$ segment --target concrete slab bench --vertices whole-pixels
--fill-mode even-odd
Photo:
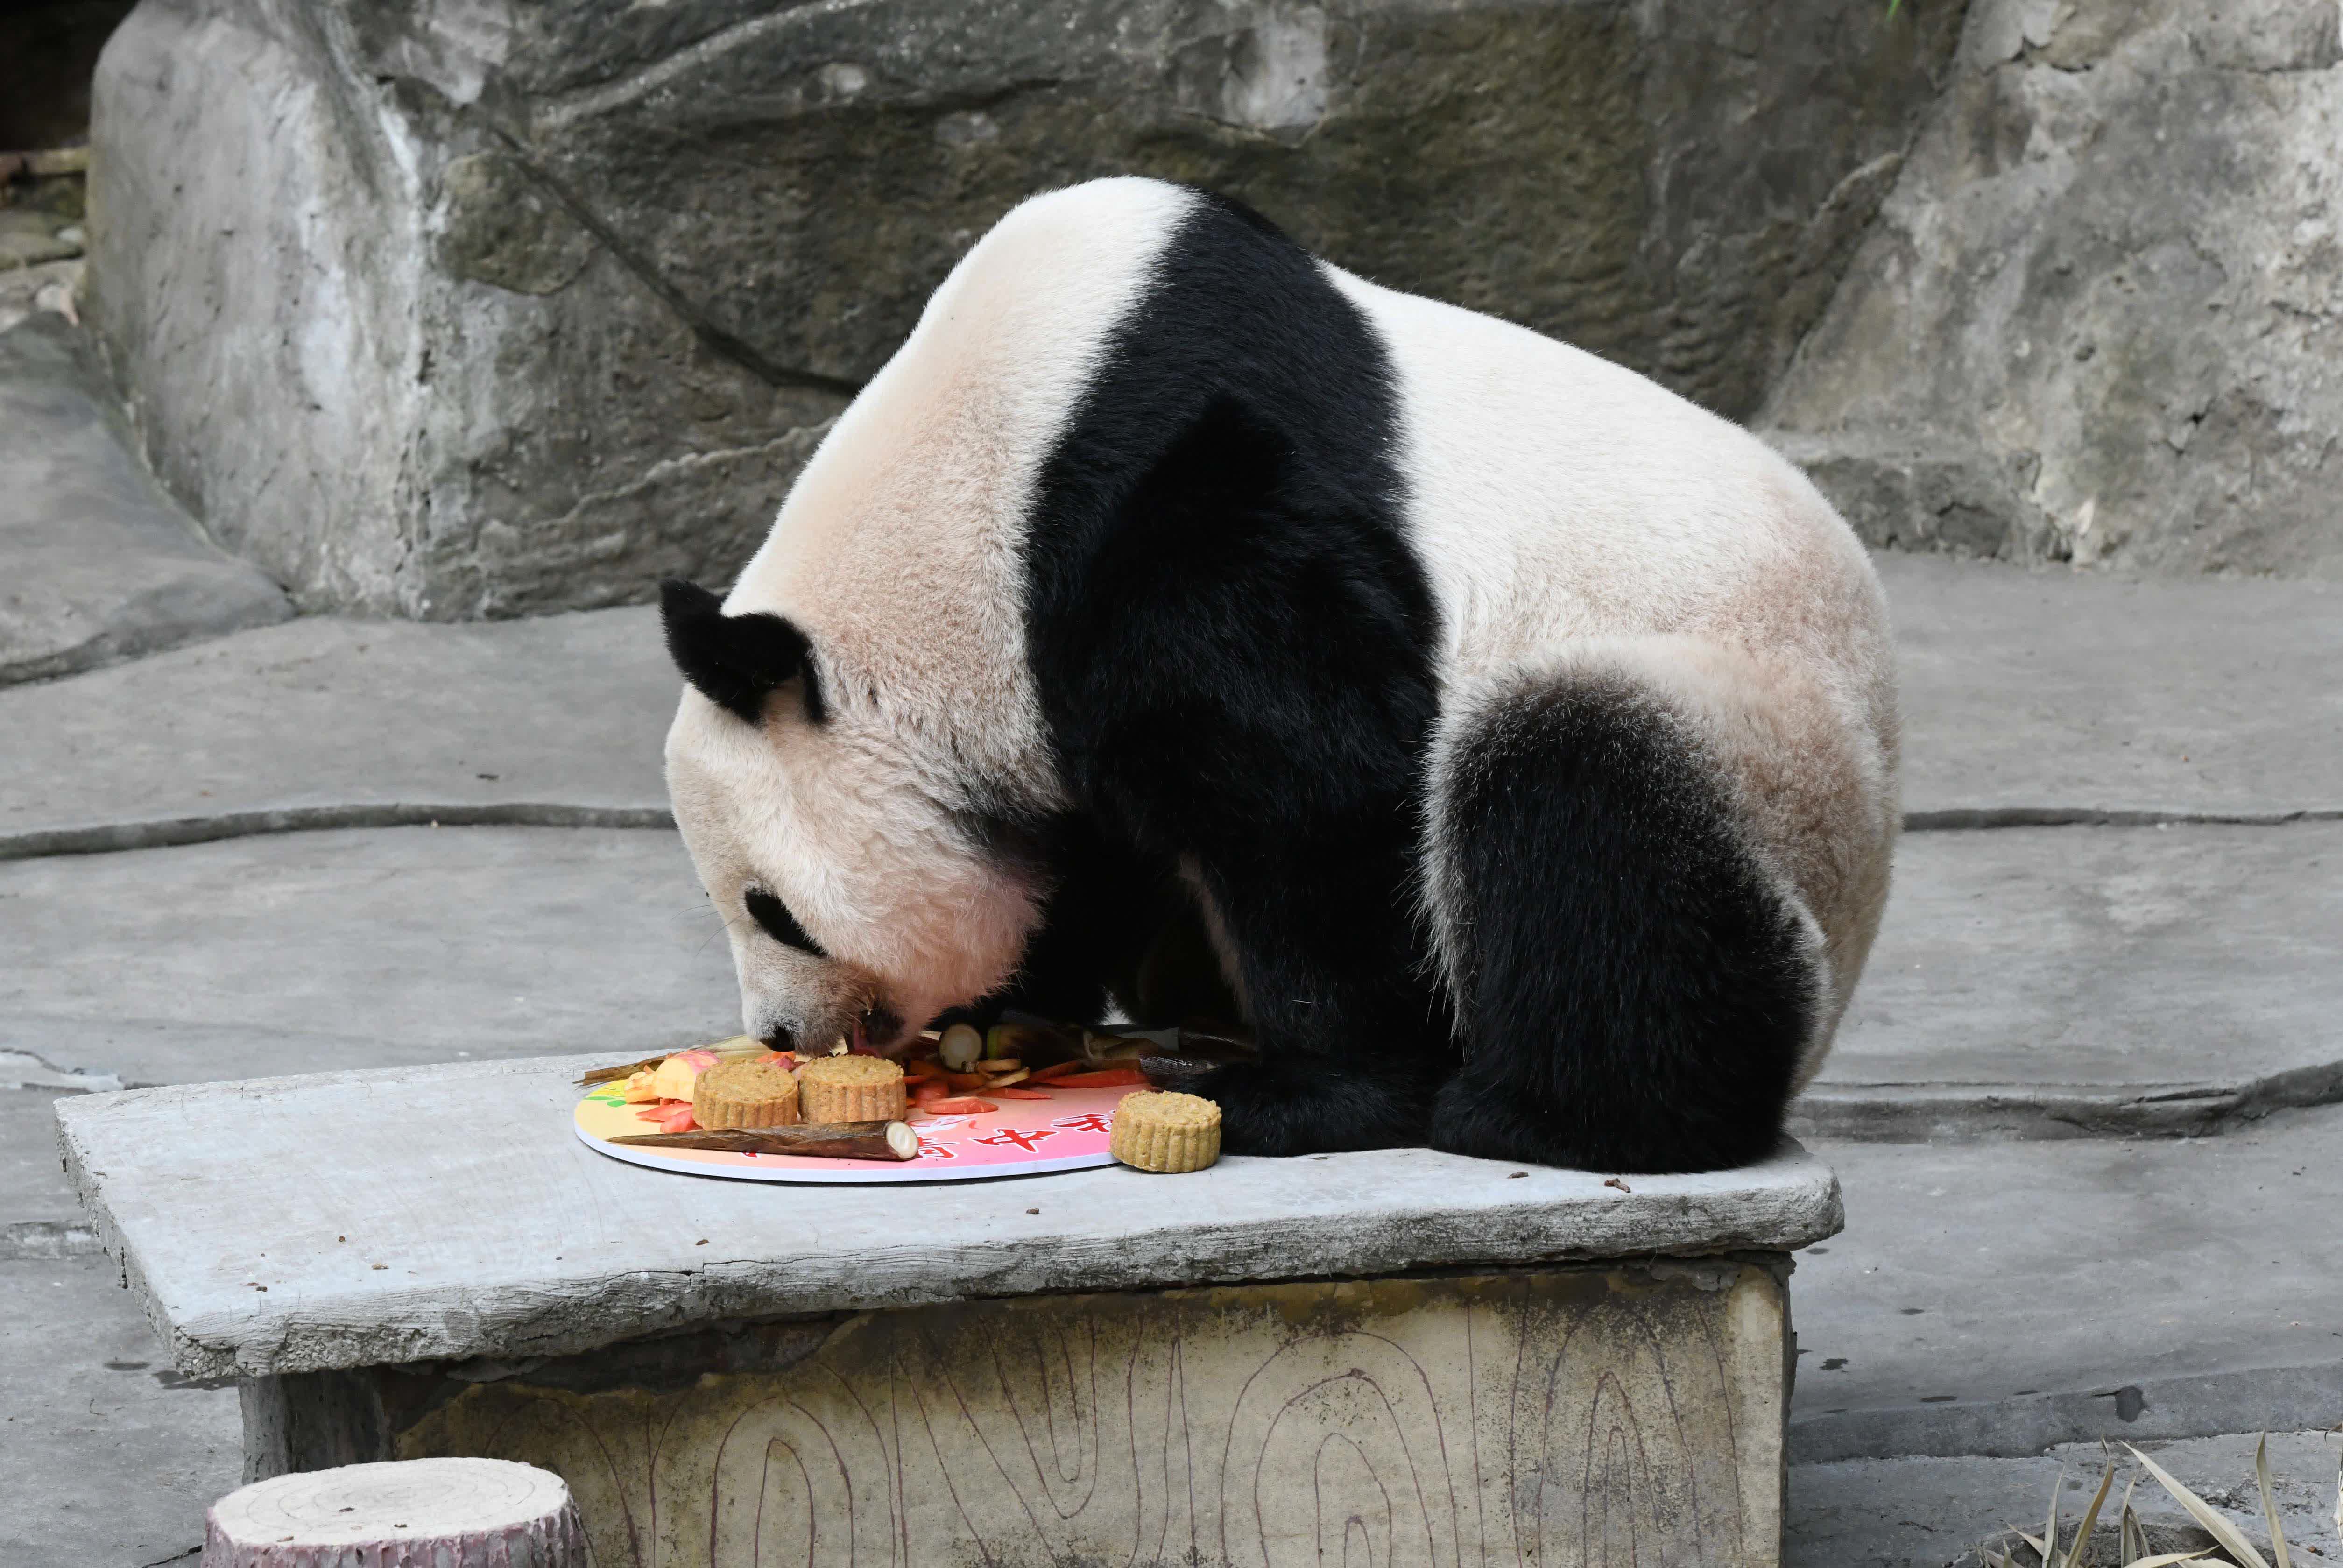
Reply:
[[[898,1188],[780,1187],[668,1175],[602,1158],[571,1136],[572,1077],[601,1055],[170,1087],[76,1098],[58,1109],[68,1172],[182,1372],[242,1380],[248,1477],[374,1460],[470,1455],[525,1461],[560,1473],[578,1499],[599,1568],[785,1562],[1310,1563],[1358,1553],[1388,1564],[1643,1561],[1762,1567],[1779,1561],[1790,1252],[1838,1230],[1842,1206],[1832,1173],[1792,1143],[1764,1166],[1707,1176],[1624,1178],[1475,1161],[1417,1150],[1275,1161],[1231,1158],[1201,1175],[1165,1179],[1112,1168],[1035,1179]]]

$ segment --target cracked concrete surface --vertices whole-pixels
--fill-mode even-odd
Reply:
[[[2312,811],[2343,815],[2343,584],[2239,579],[2131,580],[2056,568],[2036,570],[1892,552],[1874,556],[1886,588],[1897,649],[1906,736],[1905,805],[1916,825],[1958,826],[2013,819],[2088,820],[2095,817],[2281,819]]]
[[[117,1076],[110,1071],[62,1068],[28,1050],[0,1050],[0,1089],[49,1089],[87,1092],[109,1092],[126,1087]]]
[[[8,1225],[65,1225],[87,1222],[65,1173],[55,1133],[55,1104],[67,1091],[40,1087],[0,1085],[0,1222]]]
[[[0,1509],[0,1562],[26,1568],[124,1568],[179,1560],[201,1546],[203,1509],[241,1483],[241,1419],[236,1389],[190,1382],[170,1369],[111,1261],[100,1256],[0,1262],[0,1325],[5,1325],[7,1369],[0,1384],[0,1481],[7,1500]]]
[[[1798,1462],[1898,1454],[2030,1454],[2051,1443],[2343,1423],[2343,1232],[2331,1221],[2343,1208],[2343,1106],[2278,1113],[2244,1130],[2206,1139],[2105,1139],[1978,1144],[1815,1143],[1843,1180],[1848,1223],[1840,1236],[1802,1255],[1794,1285],[1800,1359],[1791,1421],[1791,1455]]]
[[[0,692],[0,727],[24,739],[0,752],[0,858],[228,838],[287,821],[318,827],[396,809],[412,822],[495,811],[512,820],[532,807],[540,821],[566,812],[575,824],[667,821],[660,745],[680,689],[650,609],[628,608],[458,628],[312,618],[186,649],[75,681]]]
[[[238,635],[75,683],[0,691],[0,724],[21,742],[0,753],[0,855],[154,842],[155,825],[319,808],[549,805],[664,813],[658,746],[678,692],[650,611],[638,608],[455,628],[321,618]],[[1906,806],[1918,827],[2022,819],[2284,818],[2343,809],[2343,690],[2327,673],[2343,663],[2343,601],[2329,585],[2263,582],[2139,583],[1889,554],[1875,558],[1890,598],[1903,684]]]
[[[1830,1057],[1799,1110],[1801,1132],[1876,1138],[2077,1136],[2094,1132],[2200,1132],[2281,1106],[2343,1100],[2343,963],[2336,962],[2336,934],[2343,931],[2343,821],[2288,826],[2074,827],[1909,834],[1897,849],[1896,883],[1879,939]]]
[[[673,832],[511,828],[408,829],[283,834],[123,854],[0,861],[0,918],[11,933],[12,963],[0,973],[0,1049],[140,1084],[609,1049],[619,1060],[738,1032],[738,1000],[727,943]]]

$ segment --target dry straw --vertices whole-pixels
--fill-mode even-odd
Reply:
[[[2149,1555],[2146,1533],[2129,1503],[2137,1477],[2128,1483],[2120,1506],[2117,1563],[2124,1568],[2157,1568],[2187,1563],[2228,1563],[2237,1568],[2295,1568],[2276,1503],[2268,1461],[2266,1432],[2256,1448],[2255,1468],[2264,1516],[2269,1533],[2271,1555],[2266,1558],[2225,1516],[2138,1450],[2126,1444],[2127,1451],[2217,1543],[2217,1548]],[[2089,1560],[2090,1538],[2115,1478],[2116,1463],[2111,1458],[2101,1483],[2061,1556],[2060,1492],[2064,1484],[2063,1474],[2053,1489],[2048,1517],[2042,1536],[2017,1532],[2043,1568],[2083,1568]],[[1979,1553],[1986,1568],[2027,1568],[2016,1556],[1987,1548]],[[2337,1520],[2338,1537],[2343,1537],[2343,1458],[2338,1458]]]

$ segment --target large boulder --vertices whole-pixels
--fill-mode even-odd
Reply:
[[[1949,60],[1961,7],[1946,0],[1781,0],[1763,6],[1662,0],[1027,0],[805,5],[775,0],[146,0],[108,48],[97,81],[89,311],[115,347],[158,472],[228,540],[317,603],[438,618],[525,612],[635,598],[669,569],[719,580],[742,560],[826,422],[909,330],[926,295],[978,234],[1029,193],[1099,174],[1138,171],[1208,184],[1251,200],[1320,252],[1383,281],[1495,312],[1628,362],[1728,414],[1749,414],[1825,302]]]
[[[282,591],[249,564],[228,558],[203,539],[190,519],[159,492],[135,456],[130,433],[90,343],[58,314],[44,309],[0,334],[0,685],[47,679],[287,618],[293,613]],[[19,822],[25,800],[14,797],[0,817],[0,835]],[[23,756],[28,739],[0,722],[11,753]]]
[[[1956,72],[1834,302],[1771,399],[1765,423],[1875,544],[2177,572],[2222,569],[2343,578],[2343,45],[2332,0],[1976,0],[1956,57]]]

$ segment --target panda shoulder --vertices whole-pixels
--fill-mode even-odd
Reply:
[[[1194,189],[1139,176],[1121,176],[1087,182],[1031,196],[1010,211],[979,240],[936,294],[930,309],[949,308],[964,297],[989,297],[1005,286],[1044,298],[1084,281],[1139,283],[1203,199]]]

